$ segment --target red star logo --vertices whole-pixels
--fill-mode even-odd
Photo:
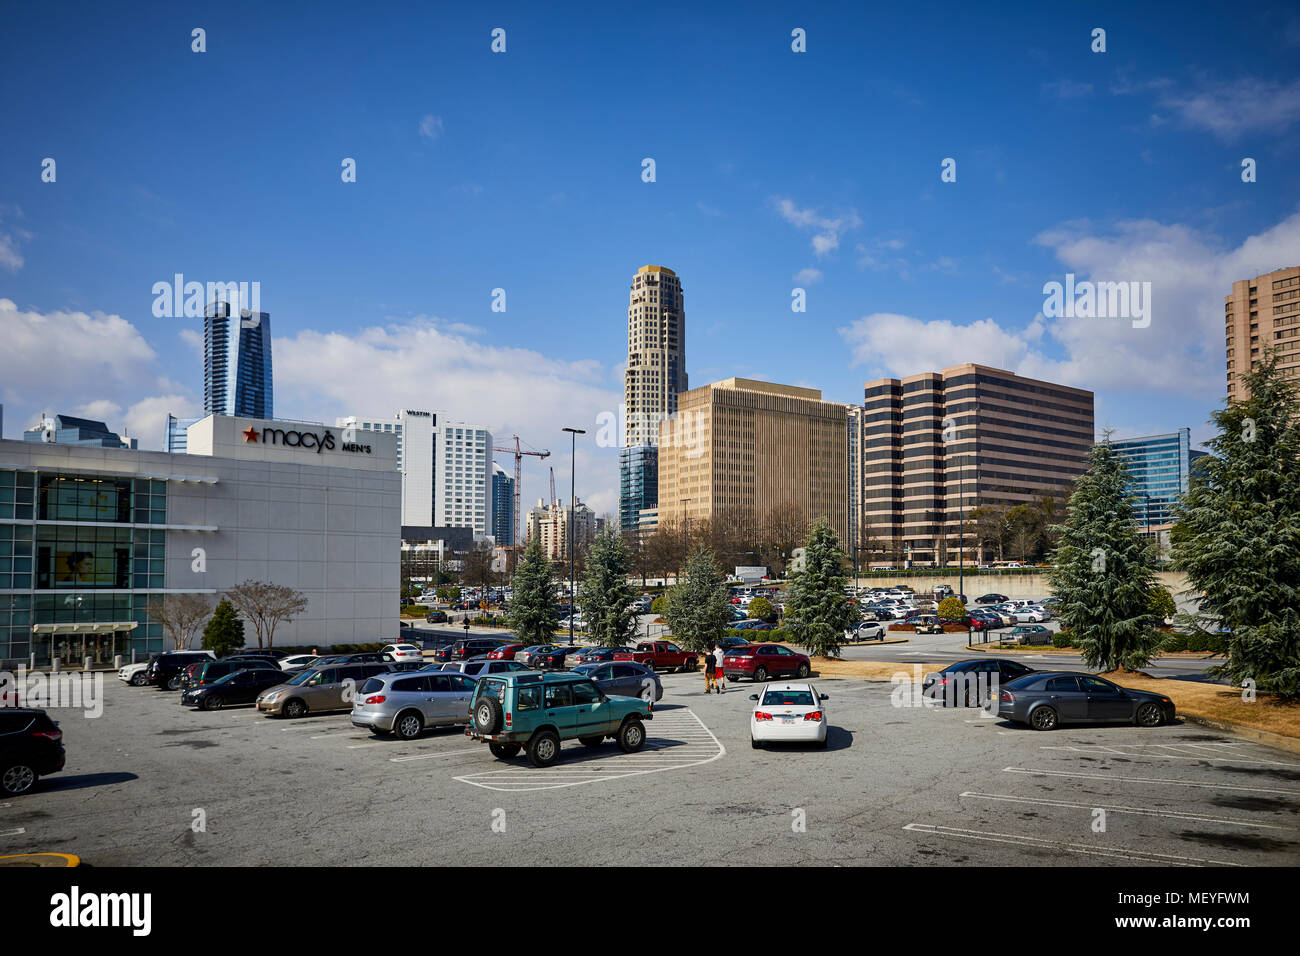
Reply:
[[[243,431],[245,442],[251,442],[256,443],[258,434],[257,430],[251,426]]]

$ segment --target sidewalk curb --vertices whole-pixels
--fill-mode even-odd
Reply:
[[[1291,753],[1300,754],[1300,739],[1295,738],[1267,731],[1260,730],[1229,722],[1178,712],[1176,716],[1185,721],[1209,728],[1227,732],[1273,748],[1284,750]]]

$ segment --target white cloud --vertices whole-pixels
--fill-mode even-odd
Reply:
[[[121,411],[121,406],[115,402],[101,399],[93,401],[75,408],[70,413],[76,416],[104,422],[109,426],[110,430],[114,427]]]
[[[892,377],[900,377],[968,362],[1012,369],[1023,361],[1030,350],[1024,339],[1017,333],[1003,329],[991,318],[961,325],[945,320],[925,320],[895,313],[876,313],[858,319],[838,331],[850,347],[853,366],[863,365]]]
[[[419,125],[419,132],[421,136],[431,140],[436,140],[441,136],[443,129],[443,122],[441,117],[431,114],[426,114],[421,119]]]
[[[0,266],[15,274],[23,267],[25,260],[18,248],[19,243],[31,238],[31,233],[23,229],[10,226],[6,226],[5,219],[12,214],[17,214],[21,219],[21,210],[16,207],[0,205]]]
[[[1203,82],[1199,89],[1189,92],[1166,92],[1161,99],[1161,105],[1177,113],[1186,125],[1206,130],[1225,140],[1234,140],[1247,133],[1262,131],[1277,133],[1300,119],[1300,79],[1285,83],[1249,77],[1227,82]]]
[[[1041,90],[1044,95],[1060,99],[1075,99],[1085,97],[1093,91],[1093,85],[1089,83],[1083,83],[1066,79],[1042,84]]]
[[[199,417],[202,413],[202,405],[183,394],[179,393],[147,397],[134,402],[126,411],[122,424],[130,435],[139,439],[141,447],[162,448],[167,414],[171,414],[179,418]]]
[[[146,371],[157,356],[135,327],[121,316],[95,312],[40,312],[20,310],[12,300],[0,298],[0,329],[4,330],[4,348],[0,350],[0,386],[11,401],[21,394],[32,397],[69,391],[81,392],[77,404],[83,401],[87,383],[94,383],[101,391],[105,382],[131,383]]]
[[[189,327],[180,329],[178,336],[197,356],[201,357],[203,353],[204,343],[204,338],[203,333]]]
[[[812,267],[808,267],[801,270],[793,276],[794,280],[805,284],[813,284],[820,281],[824,276],[820,270]]]
[[[819,258],[838,248],[841,233],[860,227],[862,222],[856,210],[851,210],[833,218],[823,216],[812,208],[800,207],[792,200],[773,196],[772,202],[778,213],[785,221],[803,230],[810,230],[814,232],[811,243],[815,253]]]

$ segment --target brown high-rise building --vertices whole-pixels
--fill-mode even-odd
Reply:
[[[777,510],[797,514],[809,522],[824,516],[838,533],[842,546],[847,546],[848,514],[847,412],[844,404],[822,401],[820,390],[732,378],[680,394],[676,414],[659,426],[659,526],[728,521],[761,523]]]
[[[1250,396],[1243,380],[1244,374],[1259,363],[1264,348],[1273,347],[1279,354],[1279,369],[1282,377],[1294,380],[1300,378],[1300,267],[1288,267],[1258,276],[1254,279],[1234,281],[1231,295],[1225,296],[1225,336],[1227,379],[1227,394],[1230,401],[1243,401]]]
[[[873,563],[904,561],[925,565],[957,565],[961,538],[959,517],[979,508],[1003,508],[1055,497],[1063,513],[1075,479],[1086,470],[1094,436],[1093,394],[1089,391],[1026,378],[995,368],[966,364],[900,379],[883,379],[866,383],[861,473],[863,529],[857,537],[874,554]],[[980,557],[968,525],[964,562]]]

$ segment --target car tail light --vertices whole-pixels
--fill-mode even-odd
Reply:
[[[804,720],[820,721],[823,717],[823,713],[820,711],[813,711],[804,715]]]
[[[374,696],[367,697],[364,702],[366,704],[380,704],[386,701],[386,695],[372,695]]]
[[[754,717],[755,720],[767,720],[769,721],[773,719],[772,715],[769,713],[763,712],[755,712]]]
[[[1000,695],[1000,701],[1012,702],[1015,700],[1014,696],[1011,692],[1003,690]]]
[[[62,736],[62,732],[56,729],[55,730],[43,731],[34,731],[32,736],[39,737],[55,741],[59,741]]]
[[[504,724],[507,729],[511,728],[512,724],[512,714],[508,711],[504,716]]]

